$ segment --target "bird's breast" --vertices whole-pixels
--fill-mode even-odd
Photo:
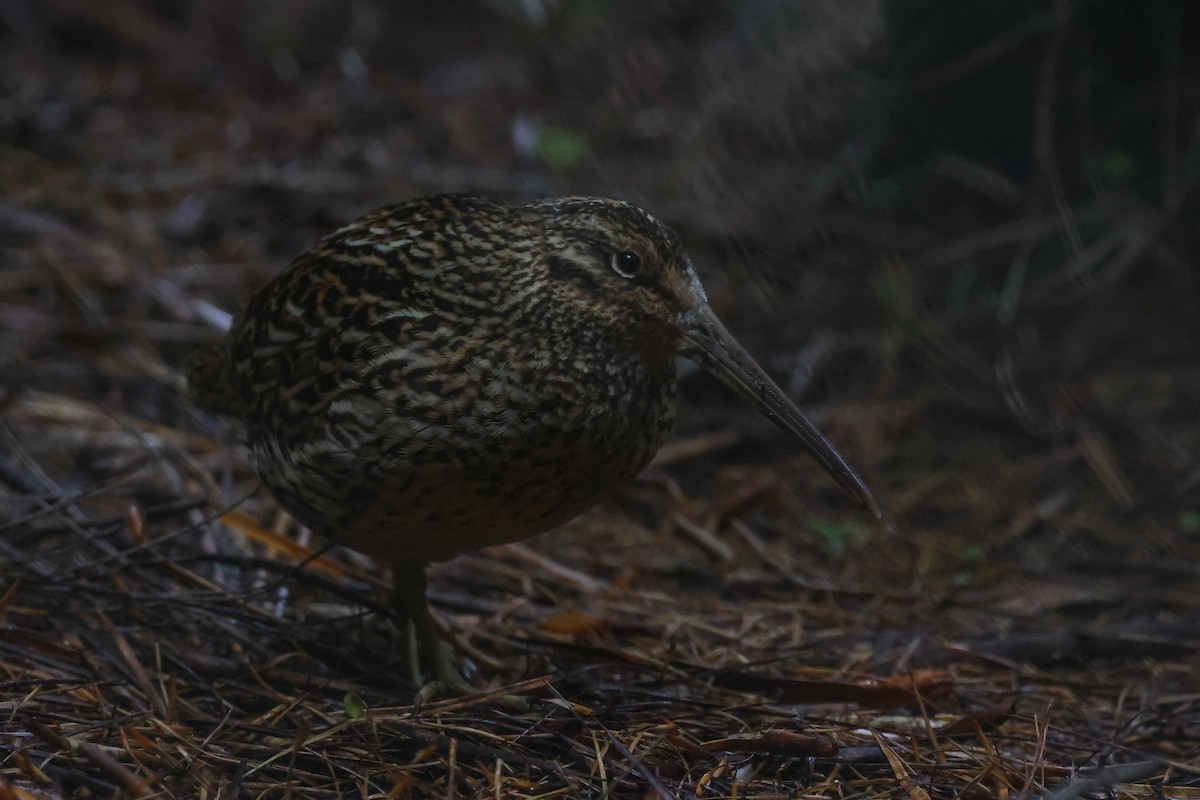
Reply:
[[[675,421],[676,381],[673,361],[651,367],[638,355],[592,347],[577,353],[568,349],[525,351],[508,346],[460,346],[452,353],[410,344],[413,358],[379,361],[375,379],[350,385],[327,405],[317,435],[300,445],[263,440],[255,448],[260,470],[283,504],[303,521],[341,543],[382,559],[420,561],[447,558],[463,550],[517,540],[548,530],[591,507],[608,491],[635,476],[650,461]]]

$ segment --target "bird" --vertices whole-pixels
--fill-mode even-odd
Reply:
[[[244,434],[257,472],[282,507],[316,534],[391,565],[394,607],[410,638],[414,676],[431,675],[421,692],[430,697],[471,691],[427,604],[426,565],[469,550],[516,541],[553,529],[596,504],[606,492],[636,476],[652,459],[674,423],[678,392],[677,357],[691,359],[736,391],[806,448],[852,498],[877,518],[880,510],[864,481],[717,319],[682,243],[671,229],[635,204],[607,198],[569,197],[514,204],[456,193],[423,197],[375,210],[322,239],[254,293],[224,339],[195,356],[187,377],[194,401],[202,410],[233,419]]]

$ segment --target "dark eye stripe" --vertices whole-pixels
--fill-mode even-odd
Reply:
[[[569,260],[558,256],[551,256],[548,261],[549,272],[552,278],[563,280],[570,280],[584,287],[585,291],[599,293],[603,291],[598,282],[588,272]]]

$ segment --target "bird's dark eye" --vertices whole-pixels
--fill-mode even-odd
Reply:
[[[627,251],[614,253],[612,257],[612,268],[619,275],[625,278],[634,278],[641,272],[642,266],[642,259],[638,254]]]

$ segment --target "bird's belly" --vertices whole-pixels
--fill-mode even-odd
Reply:
[[[387,562],[423,562],[447,559],[468,550],[520,540],[554,528],[594,505],[606,491],[631,475],[598,474],[593,470],[567,468],[553,473],[514,469],[504,478],[457,473],[452,471],[421,475],[417,480],[384,481],[374,502],[365,505],[339,532],[333,532],[339,542]]]
[[[609,490],[636,475],[655,454],[673,418],[672,407],[646,410],[651,419],[617,415],[602,425],[595,420],[577,435],[568,430],[530,431],[528,436],[448,453],[417,449],[396,440],[393,452],[380,452],[365,460],[361,452],[325,448],[303,452],[275,447],[256,448],[259,470],[284,508],[326,538],[386,562],[424,562],[449,558],[463,551],[510,542],[545,532],[590,508]],[[376,467],[367,473],[356,472],[355,467],[366,460]]]

